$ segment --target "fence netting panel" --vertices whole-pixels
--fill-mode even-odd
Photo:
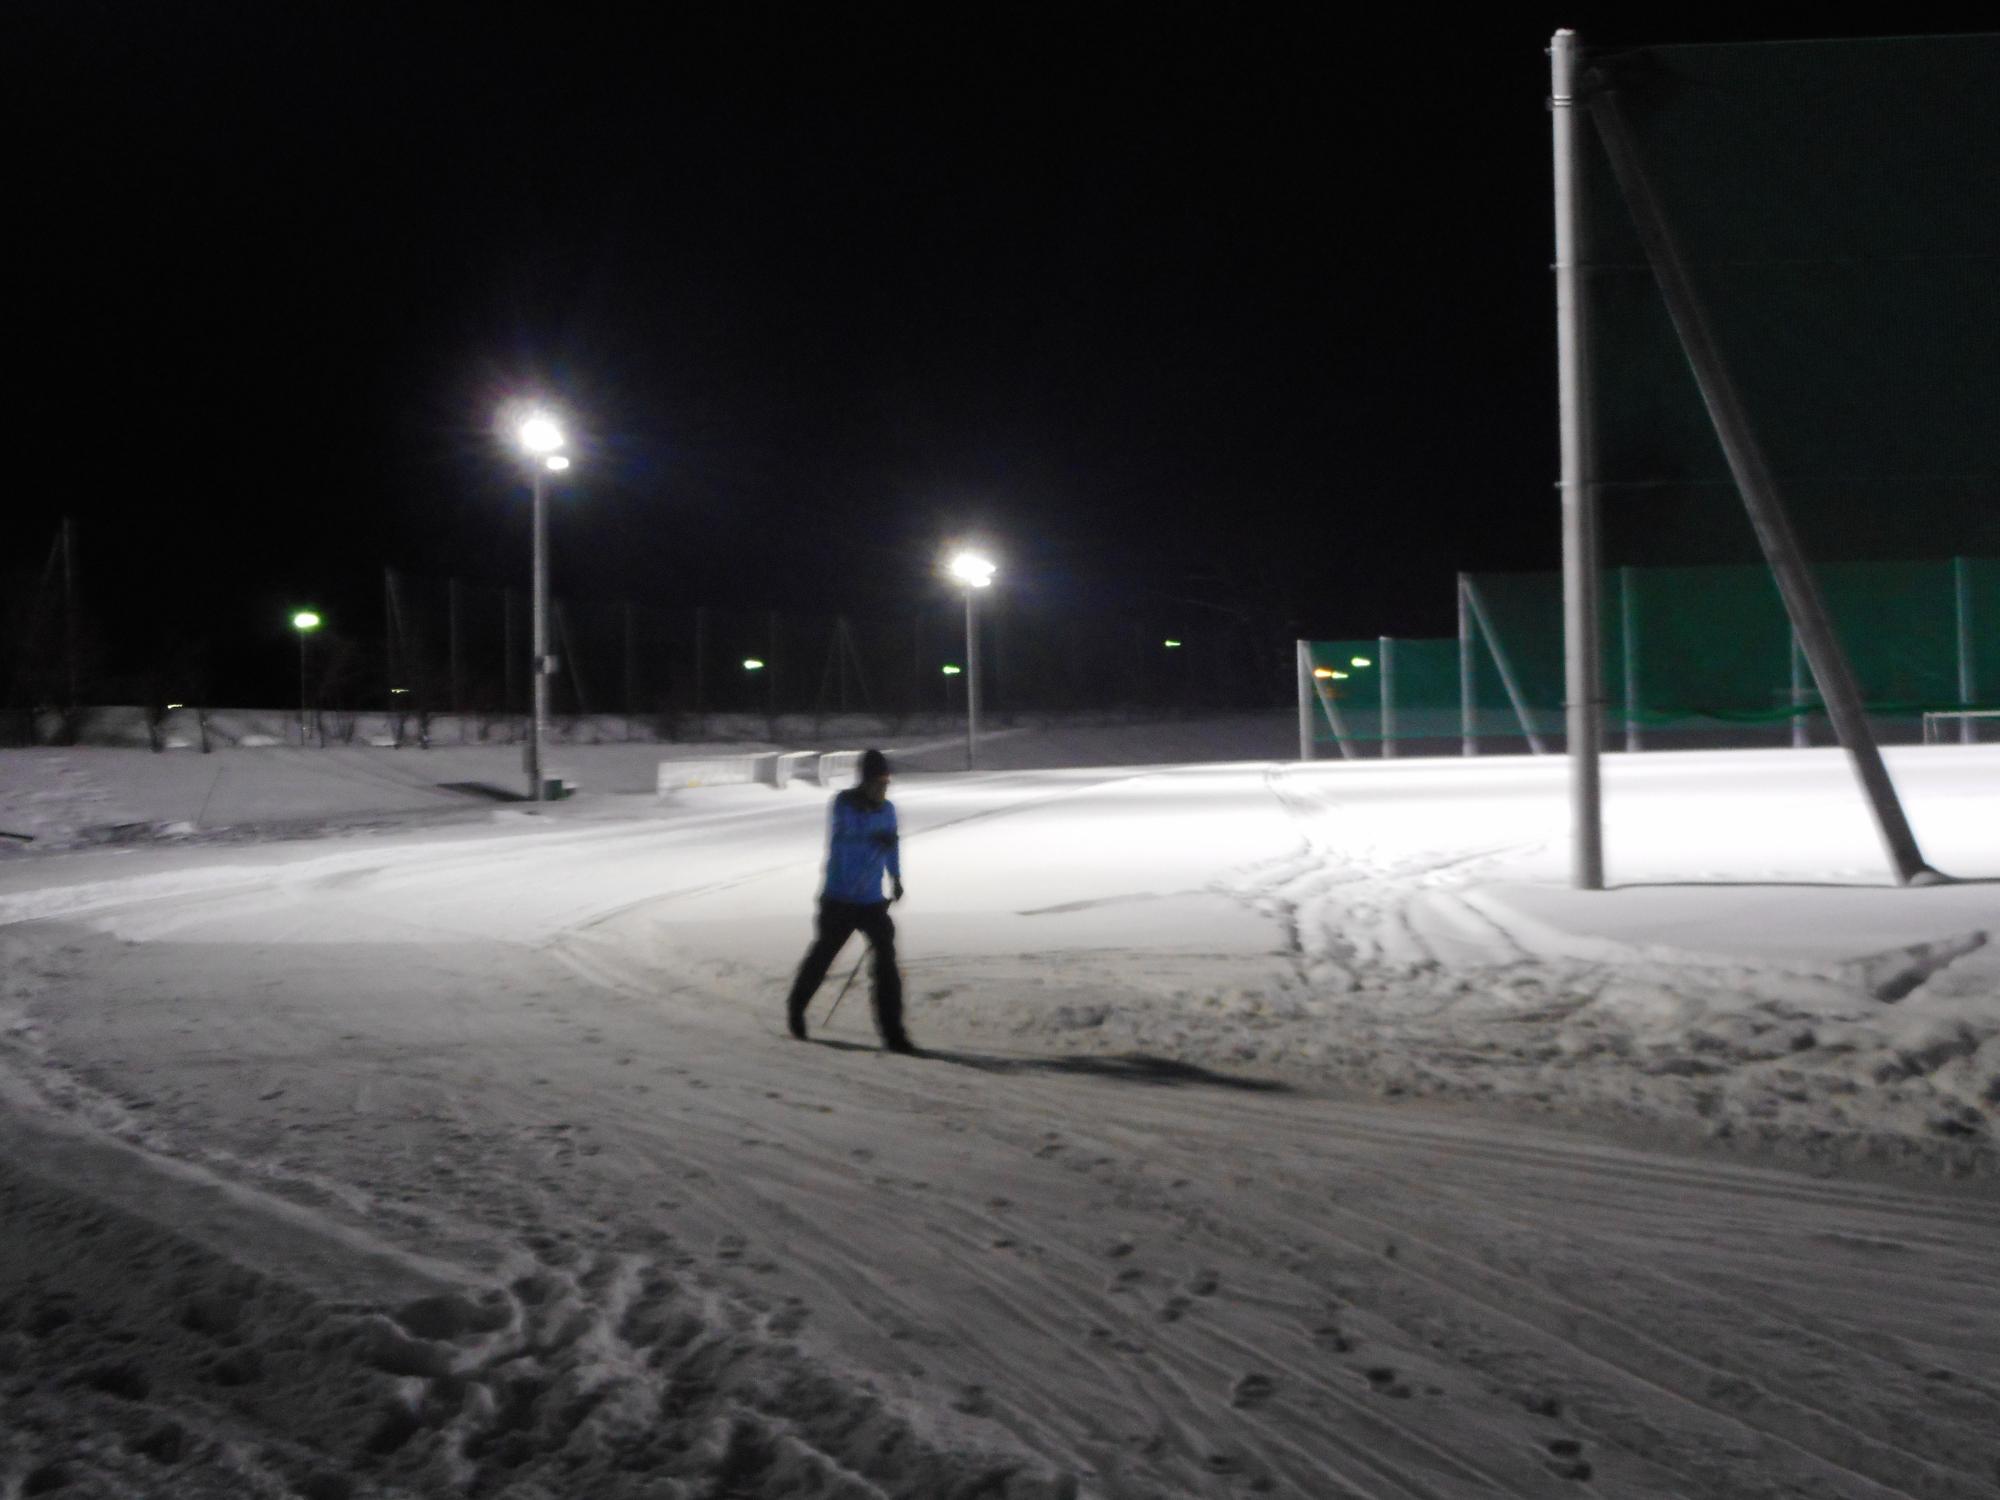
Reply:
[[[2000,171],[2000,35],[1662,47],[1587,53],[1586,91],[1609,89],[1681,252],[1715,338],[1809,556],[1819,562],[2000,551],[2000,499],[1992,434],[2000,381]],[[1746,563],[1760,556],[1705,410],[1595,130],[1584,131],[1585,256],[1594,369],[1592,391],[1607,563]]]

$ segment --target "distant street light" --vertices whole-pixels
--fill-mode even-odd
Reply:
[[[1373,664],[1371,659],[1363,656],[1355,656],[1350,658],[1350,665],[1356,668],[1368,668]]]
[[[761,670],[765,667],[765,661],[755,658],[745,658],[742,663],[744,670],[750,672]]]
[[[1177,639],[1166,639],[1163,643],[1164,649],[1179,649],[1183,643]]]
[[[965,593],[966,628],[966,721],[968,770],[976,768],[977,715],[978,711],[978,658],[974,602],[977,591],[990,586],[997,569],[993,562],[973,552],[963,551],[953,557],[948,568],[951,577],[963,586]],[[947,674],[955,675],[955,670],[947,667]]]
[[[571,460],[560,451],[567,443],[559,423],[545,411],[533,410],[521,417],[515,428],[515,440],[532,461],[532,540],[533,554],[532,597],[532,713],[528,751],[529,797],[538,802],[547,798],[542,754],[548,713],[549,679],[555,667],[547,646],[547,564],[545,478],[548,473],[568,470]]]
[[[300,610],[293,615],[291,622],[298,634],[300,658],[300,728],[302,748],[306,746],[308,738],[307,639],[310,633],[321,625],[321,617],[315,612],[308,610]]]

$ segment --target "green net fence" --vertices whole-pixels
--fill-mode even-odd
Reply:
[[[1664,731],[1670,744],[1792,742],[1795,723],[1816,734],[1821,709],[1768,570],[1756,565],[1611,569],[1602,587],[1605,723],[1615,745],[1623,729],[1639,739]],[[1560,747],[1564,729],[1564,649],[1560,574],[1468,574],[1463,582],[1470,628],[1467,640],[1311,641],[1315,735],[1322,744],[1422,743],[1426,750],[1452,749],[1467,735],[1492,750]],[[1824,564],[1814,570],[1872,717],[1885,738],[1919,738],[1925,716],[2000,710],[2000,561],[1967,558],[1934,561]]]
[[[1958,553],[2000,555],[1994,416],[2000,409],[2000,176],[1990,165],[2000,151],[2000,35],[1976,35],[1591,50],[1585,33],[1584,98],[1614,99],[1808,556],[1821,563]],[[1760,555],[1592,115],[1583,135],[1584,283],[1593,359],[1591,398],[1607,564],[1754,562]]]

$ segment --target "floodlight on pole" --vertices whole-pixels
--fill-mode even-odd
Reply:
[[[311,610],[295,611],[290,621],[298,635],[300,667],[300,724],[301,748],[308,743],[309,706],[307,663],[307,640],[310,633],[322,624],[321,615]]]
[[[952,556],[947,568],[948,574],[964,588],[966,619],[966,704],[967,770],[975,769],[976,764],[978,693],[978,659],[974,601],[977,590],[990,587],[997,569],[993,561],[968,549]]]
[[[514,426],[515,441],[532,462],[533,548],[532,601],[532,712],[527,752],[530,800],[542,801],[547,797],[542,754],[548,714],[549,679],[554,670],[554,659],[548,652],[546,510],[544,484],[547,473],[568,470],[571,459],[561,451],[567,445],[562,426],[545,410],[531,407]]]

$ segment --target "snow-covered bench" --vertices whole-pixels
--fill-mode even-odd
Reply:
[[[778,755],[772,751],[747,754],[663,761],[659,763],[657,789],[659,795],[704,786],[760,783],[777,786]]]

